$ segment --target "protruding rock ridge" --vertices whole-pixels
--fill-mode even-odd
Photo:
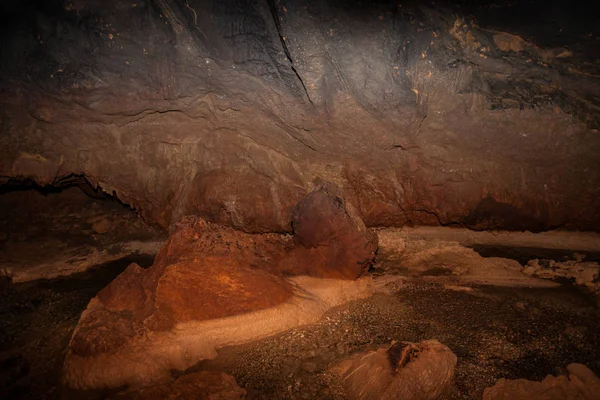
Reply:
[[[438,399],[450,390],[454,382],[454,374],[457,358],[448,347],[435,340],[427,340],[419,343],[397,342],[389,346],[385,346],[375,351],[356,354],[351,358],[343,361],[331,370],[340,377],[349,400],[433,400]]]
[[[207,222],[198,217],[187,217],[180,222],[156,257],[153,266],[146,270],[133,263],[92,300],[82,315],[71,340],[65,364],[65,379],[68,385],[80,389],[127,385],[142,386],[167,379],[170,370],[185,370],[202,359],[214,357],[216,348],[258,339],[296,326],[315,322],[330,308],[350,300],[366,297],[371,293],[370,278],[362,276],[374,258],[377,240],[344,200],[339,187],[325,182],[314,190],[295,208],[298,236],[274,234],[250,234]]]

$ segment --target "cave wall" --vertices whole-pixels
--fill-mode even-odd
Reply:
[[[481,26],[457,5],[348,1],[77,0],[44,2],[2,3],[3,19],[0,79],[0,179],[29,178],[46,185],[70,174],[83,174],[92,183],[138,209],[146,219],[166,228],[189,213],[251,232],[290,231],[290,209],[317,183],[325,179],[339,184],[369,226],[400,226],[406,224],[463,224],[480,230],[497,228],[541,230],[556,228],[600,230],[599,62],[581,48],[543,47],[516,31],[504,32]]]

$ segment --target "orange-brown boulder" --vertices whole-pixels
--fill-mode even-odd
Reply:
[[[356,279],[363,275],[372,261],[377,244],[375,235],[368,231],[335,185],[326,183],[319,186],[298,204],[294,212],[295,237],[277,234],[251,234],[210,223],[195,217],[187,217],[181,221],[157,255],[154,264],[146,271],[134,263],[91,300],[72,336],[65,364],[65,383],[77,389],[146,385],[168,380],[171,370],[185,370],[202,359],[214,357],[218,348],[271,335],[299,325],[315,322],[329,309],[352,299],[363,298],[370,294],[369,278]]]
[[[297,204],[293,211],[292,222],[295,246],[282,263],[282,269],[288,273],[297,274],[303,274],[325,278],[350,279],[355,279],[365,273],[373,262],[377,248],[377,236],[367,229],[352,205],[345,200],[342,190],[336,184],[325,182],[318,186]]]
[[[142,332],[168,330],[178,323],[193,320],[199,321],[226,317],[272,307],[285,301],[292,295],[291,285],[282,278],[268,271],[275,271],[277,262],[291,245],[290,240],[280,235],[270,234],[252,235],[208,223],[200,219],[188,218],[181,222],[157,256],[154,265],[146,271],[134,263],[98,294],[95,307],[89,307],[82,317],[71,341],[70,349],[74,354],[88,356],[117,351],[123,345]]]

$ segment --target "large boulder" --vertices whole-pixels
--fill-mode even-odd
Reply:
[[[295,215],[299,229],[298,237],[278,234],[250,234],[207,222],[199,218],[189,217],[182,220],[158,254],[152,267],[146,270],[133,263],[89,303],[73,333],[65,363],[65,382],[76,389],[128,386],[141,386],[169,380],[171,370],[185,370],[203,359],[214,357],[218,348],[228,345],[239,344],[271,335],[296,326],[315,322],[329,309],[350,300],[366,297],[370,294],[370,279],[366,277],[356,280],[365,270],[373,258],[376,242],[361,220],[348,211],[349,205],[333,194],[340,190],[335,186],[326,184],[321,186],[297,207]]]
[[[419,343],[397,342],[389,346],[385,346],[377,350],[357,354],[334,367],[331,371],[341,378],[342,385],[347,395],[350,400],[420,400],[437,399],[450,390],[453,384],[457,358],[450,349],[436,340],[427,340]]]
[[[532,399],[541,400],[563,400],[567,399],[588,400],[595,400],[599,398],[600,392],[600,379],[588,368],[585,365],[573,363],[566,367],[567,372],[565,375],[555,376],[550,375],[540,382],[531,381],[524,379],[511,380],[503,379],[498,380],[495,385],[484,390],[483,396],[483,400],[528,400]]]
[[[282,263],[282,269],[287,272],[329,278],[354,279],[364,274],[373,262],[377,248],[377,236],[372,232],[368,230],[352,205],[345,200],[342,190],[336,184],[325,182],[319,185],[295,206],[292,215],[292,225],[294,233],[294,241],[296,245]]]

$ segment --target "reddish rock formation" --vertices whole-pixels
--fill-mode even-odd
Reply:
[[[332,372],[340,377],[349,400],[433,400],[438,399],[449,391],[454,381],[454,374],[457,358],[449,348],[435,340],[427,340],[419,343],[398,342],[390,346],[386,346],[376,351],[360,353],[334,367]]]
[[[275,271],[277,262],[291,245],[291,240],[276,234],[252,235],[208,223],[200,219],[189,218],[182,221],[156,257],[154,265],[146,271],[134,263],[98,294],[97,301],[102,305],[85,314],[71,343],[70,349],[74,354],[86,356],[115,352],[131,338],[144,331],[169,330],[177,323],[192,320],[200,321],[230,316],[267,308],[280,304],[291,296],[291,286],[280,277],[269,272]]]
[[[71,340],[65,368],[67,384],[79,388],[113,386],[132,383],[143,384],[164,378],[169,368],[184,369],[213,353],[215,347],[229,342],[244,341],[318,319],[326,309],[349,299],[364,297],[369,291],[365,282],[348,282],[331,279],[325,283],[313,278],[290,280],[283,275],[309,275],[314,277],[357,279],[372,262],[377,244],[376,236],[367,230],[362,222],[345,202],[337,185],[326,183],[319,186],[296,207],[294,215],[298,230],[298,236],[271,234],[250,234],[210,223],[194,216],[182,220],[158,254],[152,267],[146,270],[133,263],[92,300],[83,314]],[[228,318],[256,315],[261,309],[273,312],[254,319],[252,326],[236,326],[233,333]],[[120,369],[124,364],[143,369],[124,376]],[[303,296],[294,296],[296,290],[303,291]],[[209,321],[221,321],[214,326]],[[146,371],[149,364],[155,365]]]
[[[294,241],[296,245],[282,262],[281,270],[298,275],[303,274],[326,278],[333,278],[354,279],[365,273],[374,260],[377,243],[377,236],[367,229],[351,204],[347,203],[340,188],[333,184],[325,182],[321,184],[297,204],[292,213],[292,225],[294,233]]]
[[[600,390],[600,379],[588,368],[584,365],[580,364],[571,364],[566,367],[567,371],[567,375],[554,376],[550,375],[540,382],[536,382],[523,379],[512,380],[502,379],[498,380],[495,385],[484,390],[483,396],[483,400],[528,400],[532,399],[541,400],[563,400],[567,399],[588,400],[595,400],[599,398]]]

